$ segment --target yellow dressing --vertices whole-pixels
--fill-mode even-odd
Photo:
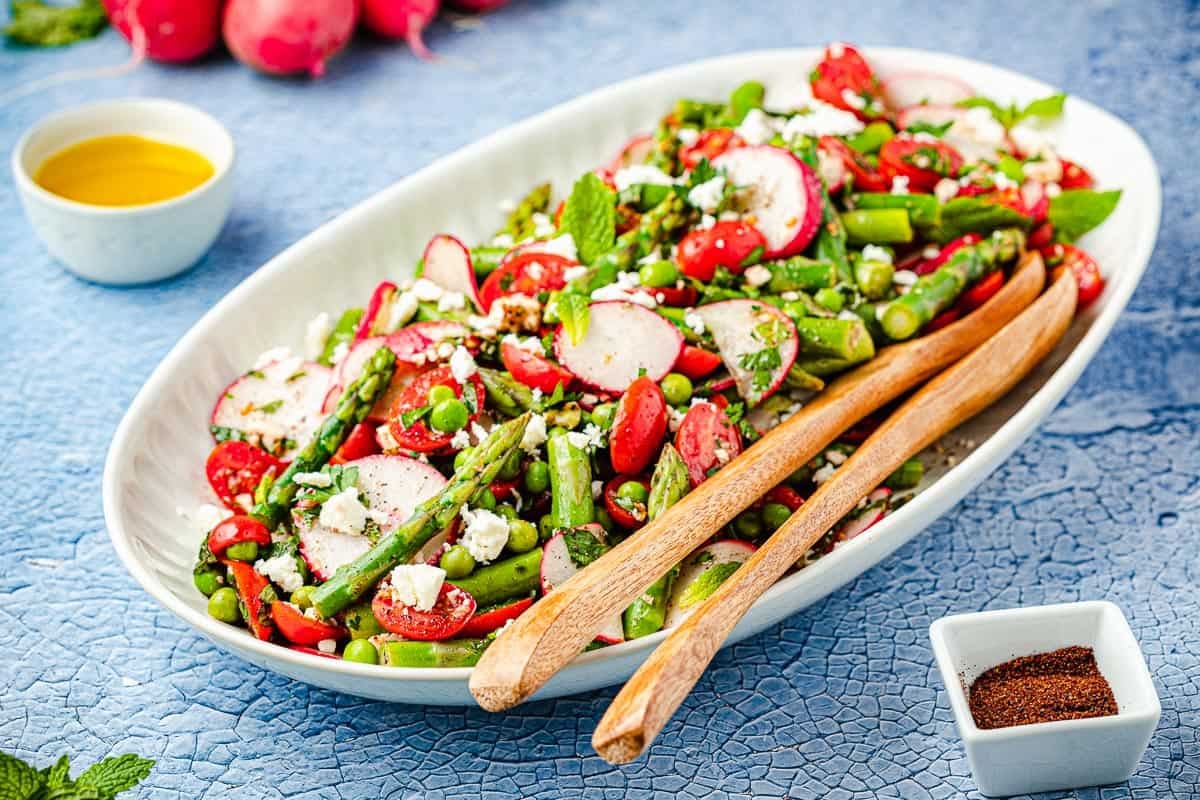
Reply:
[[[81,203],[103,206],[131,206],[165,201],[191,191],[207,181],[215,172],[213,165],[202,155],[190,149],[135,135],[110,135],[86,140],[61,150],[42,163],[34,177],[36,184],[57,195]]]

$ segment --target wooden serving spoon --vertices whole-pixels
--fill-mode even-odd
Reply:
[[[1066,332],[1075,312],[1077,290],[1074,277],[1066,270],[1044,295],[975,351],[923,387],[890,416],[778,530],[702,604],[666,637],[615,698],[593,735],[593,746],[609,763],[626,763],[637,757],[654,738],[693,687],[733,628],[759,596],[785,574],[822,536],[905,461],[1003,396],[1052,350]]]
[[[992,299],[962,320],[924,337],[883,349],[876,358],[835,381],[809,403],[652,522],[643,527],[535,604],[486,650],[470,676],[469,688],[481,707],[493,711],[508,709],[529,697],[588,644],[605,621],[626,608],[644,590],[748,506],[815,456],[845,430],[959,359],[991,337],[1037,297],[1045,283],[1045,268],[1038,253],[1026,253],[1009,280]]]

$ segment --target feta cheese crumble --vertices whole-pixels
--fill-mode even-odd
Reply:
[[[865,126],[854,114],[817,100],[811,100],[801,112],[791,117],[784,126],[782,132],[784,139],[790,141],[802,135],[819,137],[824,135],[847,136],[861,132]]]
[[[255,562],[254,569],[257,573],[267,578],[277,585],[286,592],[290,593],[295,591],[304,585],[304,580],[298,568],[295,556],[287,553],[283,553],[267,559],[260,559]]]
[[[910,286],[914,284],[919,277],[914,271],[908,270],[898,270],[893,275],[893,283],[902,286]]]
[[[891,264],[893,260],[892,254],[885,248],[872,244],[868,244],[862,250],[862,256],[864,260]]]
[[[687,199],[690,204],[704,212],[711,213],[716,211],[723,198],[726,181],[724,175],[718,175],[698,185],[689,191]]]
[[[696,335],[701,336],[705,333],[706,329],[705,323],[703,318],[700,314],[693,311],[687,311],[684,316],[684,321],[688,328],[693,331]]]
[[[355,487],[350,487],[334,495],[323,503],[319,516],[319,523],[337,532],[351,534],[361,534],[368,519],[366,507],[359,501],[359,490]]]
[[[402,564],[394,568],[389,576],[394,602],[428,612],[435,606],[446,576],[445,571],[438,567],[426,564]]]
[[[772,275],[768,268],[761,265],[753,265],[745,270],[743,275],[747,283],[754,287],[760,287],[770,282]]]
[[[437,284],[425,278],[419,278],[414,282],[411,291],[418,301],[433,302],[439,300],[444,293],[443,288]]]
[[[773,138],[777,131],[775,120],[760,109],[755,108],[748,111],[742,122],[735,130],[736,134],[750,144],[756,145],[765,144]]]
[[[566,434],[567,440],[572,446],[585,451],[591,451],[600,448],[604,446],[604,433],[595,423],[588,423],[582,431],[571,431]]]
[[[318,650],[323,653],[330,654],[335,653],[337,649],[337,641],[334,639],[325,639],[318,642],[317,647]]]
[[[465,384],[477,371],[477,365],[470,353],[465,347],[459,345],[454,350],[449,359],[449,366],[454,379],[460,384]]]
[[[293,475],[292,479],[293,483],[302,486],[321,488],[325,488],[331,486],[333,481],[330,474],[322,472],[298,472]]]
[[[508,522],[505,518],[486,509],[471,509],[464,507],[461,513],[465,526],[460,542],[478,563],[487,563],[493,561],[500,555],[508,540],[509,534]]]
[[[530,454],[536,454],[537,450],[547,440],[547,430],[544,416],[540,414],[533,414],[526,426],[520,445],[521,449]]]
[[[894,195],[905,195],[909,194],[909,176],[895,175],[892,179],[890,193]]]
[[[614,184],[619,192],[637,184],[664,185],[672,185],[676,182],[674,178],[657,167],[646,164],[638,164],[622,168],[615,173],[613,177]]]

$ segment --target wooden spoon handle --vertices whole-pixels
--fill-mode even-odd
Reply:
[[[671,717],[728,636],[753,603],[811,549],[819,539],[906,460],[1004,395],[1055,347],[1065,333],[1073,317],[1076,301],[1076,279],[1064,271],[1048,292],[983,345],[935,379],[904,403],[750,558],[664,640],[618,694],[593,735],[593,746],[606,761],[623,764],[637,757]]]
[[[1045,284],[1044,264],[1035,252],[1025,255],[1011,279],[988,303],[960,321],[920,339],[886,348],[873,360],[835,381],[803,408],[656,519],[647,524],[533,606],[487,649],[470,677],[470,690],[482,708],[494,711],[508,709],[530,696],[591,641],[605,620],[622,611],[649,586],[735,516],[809,460],[852,425],[924,381],[981,344],[1033,302]]]

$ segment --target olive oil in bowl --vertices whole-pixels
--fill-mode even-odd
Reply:
[[[215,173],[214,165],[201,154],[188,148],[136,135],[109,135],[86,140],[70,146],[50,156],[38,168],[33,177],[37,184],[51,193],[73,201],[90,205],[116,207],[144,205],[166,201],[186,194],[208,181]]]

